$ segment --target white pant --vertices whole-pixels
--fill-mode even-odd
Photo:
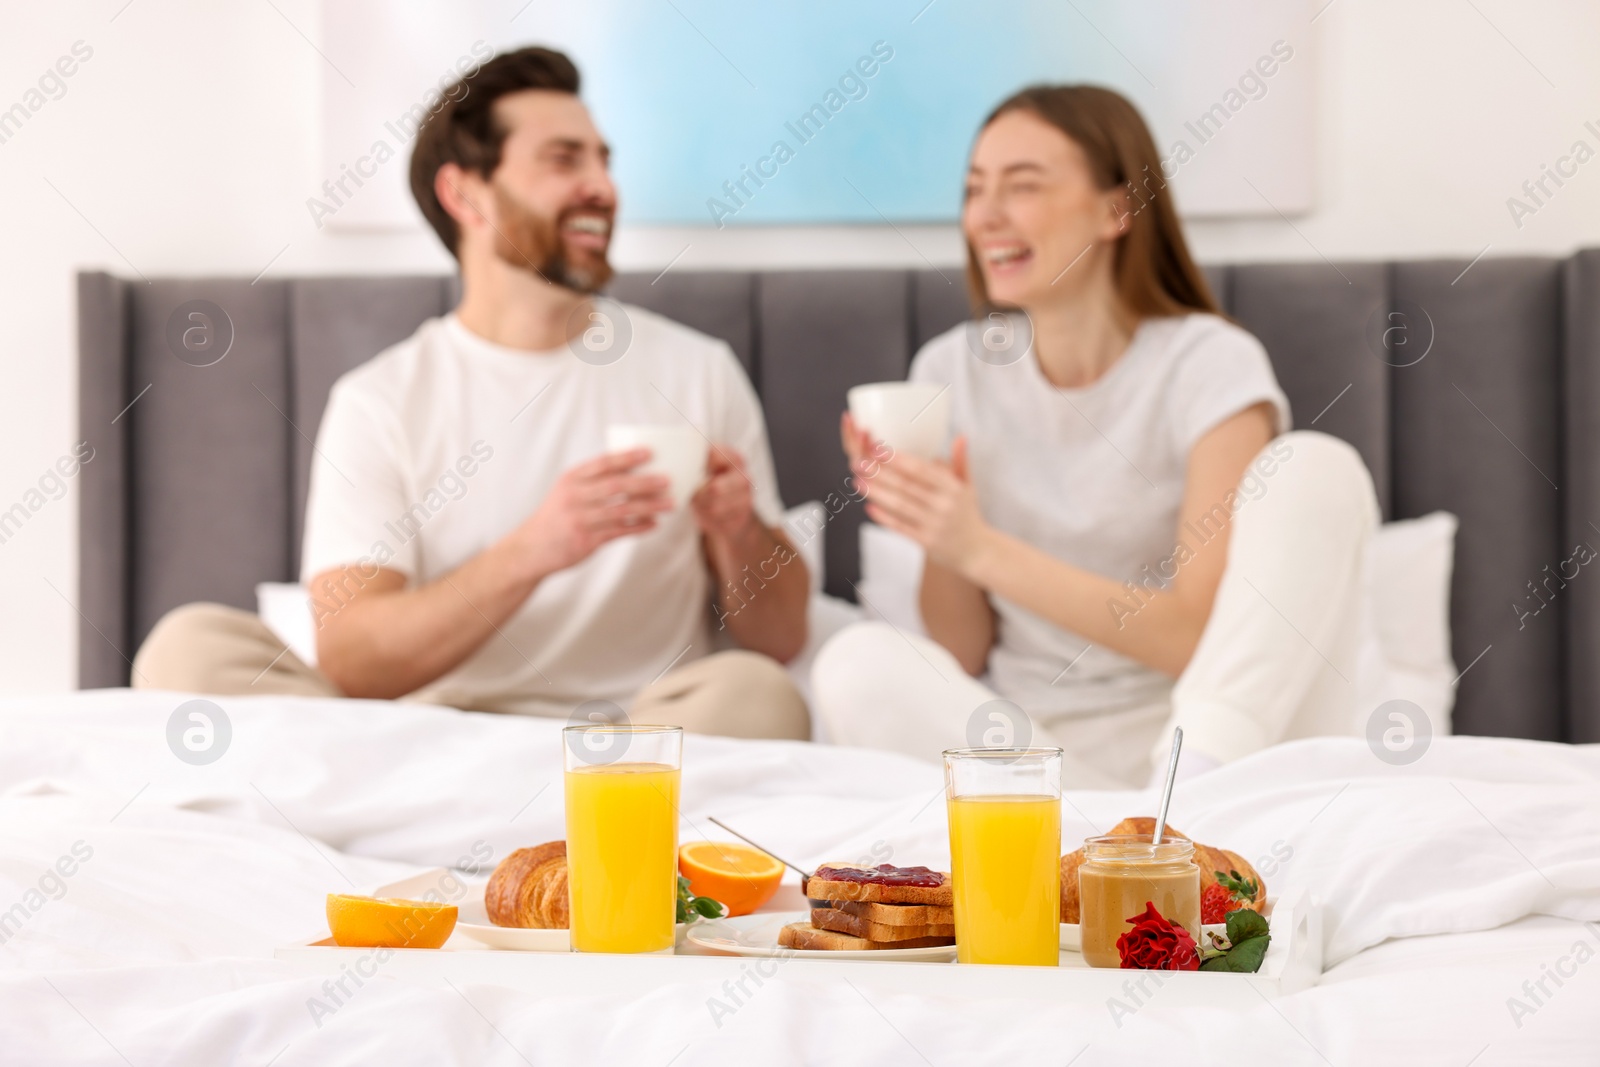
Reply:
[[[1370,477],[1354,448],[1322,433],[1296,432],[1284,437],[1294,451],[1272,477],[1269,490],[1233,516],[1228,558],[1210,618],[1189,664],[1166,701],[1100,715],[1047,717],[1027,708],[1033,743],[1058,744],[1065,750],[1065,788],[1142,788],[1169,746],[1172,727],[1183,726],[1186,748],[1225,763],[1288,738],[1361,733],[1357,671],[1373,669],[1364,589],[1366,548],[1380,516]],[[849,626],[820,649],[812,673],[812,711],[836,744],[889,749],[936,762],[945,748],[967,746],[995,718],[982,704],[1004,697],[965,673],[951,654],[932,641],[877,621]]]

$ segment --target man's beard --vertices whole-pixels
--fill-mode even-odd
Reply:
[[[499,223],[495,233],[494,252],[501,260],[516,268],[532,271],[551,283],[584,294],[596,293],[611,279],[613,272],[604,252],[594,253],[590,265],[575,264],[568,256],[560,231],[568,211],[552,219],[539,215],[515,199],[498,184],[492,184]]]

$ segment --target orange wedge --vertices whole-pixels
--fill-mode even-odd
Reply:
[[[449,937],[457,922],[457,906],[402,899],[329,894],[325,903],[328,922],[334,944],[345,947],[416,948],[440,948]]]
[[[741,843],[698,841],[681,845],[679,852],[679,870],[689,881],[691,893],[720,901],[730,916],[748,915],[768,901],[777,891],[784,869],[782,863],[766,853]]]

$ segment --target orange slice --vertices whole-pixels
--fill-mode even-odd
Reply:
[[[457,906],[402,899],[329,894],[326,903],[326,913],[333,942],[343,947],[440,948],[448,939],[457,922]]]
[[[709,897],[724,904],[730,917],[749,914],[767,902],[777,891],[784,869],[782,863],[766,853],[741,843],[698,841],[681,845],[679,852],[679,870],[689,880],[690,890],[697,896]]]

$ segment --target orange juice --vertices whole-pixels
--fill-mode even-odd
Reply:
[[[619,763],[567,769],[565,787],[572,948],[577,951],[631,953],[667,951],[674,946],[677,873],[677,812],[680,770],[658,763]]]
[[[1021,795],[959,796],[948,800],[957,952],[960,963],[1020,964],[1057,966],[1059,959],[1060,870],[1060,801],[1053,796]]]

